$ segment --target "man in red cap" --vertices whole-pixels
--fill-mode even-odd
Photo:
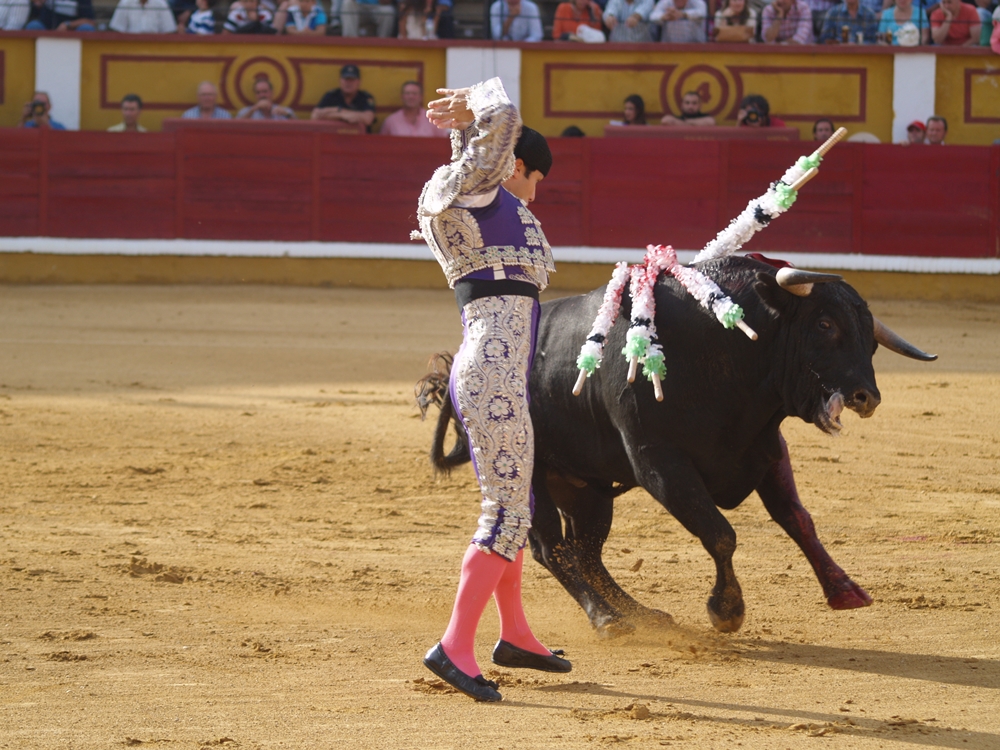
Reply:
[[[922,121],[918,120],[913,120],[907,127],[907,140],[903,141],[901,145],[908,145],[925,144],[925,139],[926,127]]]

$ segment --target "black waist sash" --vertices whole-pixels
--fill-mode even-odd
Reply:
[[[459,310],[463,309],[466,304],[478,299],[494,296],[521,296],[530,297],[537,301],[539,297],[539,291],[537,286],[529,282],[507,279],[493,280],[465,278],[455,282],[454,290]]]

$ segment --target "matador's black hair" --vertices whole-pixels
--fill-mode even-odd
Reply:
[[[526,169],[526,174],[534,170],[540,171],[546,177],[552,166],[553,158],[545,137],[533,129],[527,126],[522,126],[522,131],[514,149],[514,156],[522,160]]]

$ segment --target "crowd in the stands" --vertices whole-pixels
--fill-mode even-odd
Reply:
[[[547,39],[588,43],[612,42],[721,43],[939,45],[990,46],[1000,54],[1000,9],[997,0],[723,0],[566,0],[552,11],[531,0],[486,0],[489,4],[483,35],[494,40],[537,42]],[[92,31],[105,29],[122,33],[342,35],[349,38],[364,35],[410,39],[455,38],[454,0],[237,0],[226,6],[224,0],[119,0],[109,21],[96,21],[92,0],[0,0],[0,30]]]

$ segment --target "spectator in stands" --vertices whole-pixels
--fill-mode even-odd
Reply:
[[[108,25],[109,29],[120,33],[143,34],[156,34],[173,33],[177,31],[177,25],[172,11],[166,0],[120,0]]]
[[[25,25],[25,30],[96,31],[96,26],[92,4],[92,0],[32,0],[37,16]]]
[[[946,119],[940,116],[932,116],[928,118],[926,125],[926,143],[929,145],[945,145],[945,139],[948,127]]]
[[[211,9],[212,0],[196,0],[196,8],[189,17],[186,24],[179,24],[179,30],[182,33],[188,33],[202,35],[213,35],[215,32],[215,21],[213,12]]]
[[[326,14],[321,4],[315,0],[283,0],[274,15],[274,27],[278,32],[291,35],[320,36],[326,35],[328,23]]]
[[[253,88],[256,102],[239,110],[236,116],[237,119],[256,119],[287,120],[294,119],[294,112],[289,108],[275,104],[273,100],[273,87],[269,79],[263,75],[259,75],[255,81]]]
[[[997,0],[975,0],[976,9],[979,14],[981,30],[980,41],[981,46],[989,46],[993,24],[992,16],[995,8],[997,8]]]
[[[993,30],[990,39],[990,47],[994,53],[1000,55],[1000,6],[994,12],[992,17],[993,23]]]
[[[814,36],[818,39],[821,34],[827,12],[833,7],[838,4],[838,0],[806,0],[809,6],[812,14]],[[881,6],[881,0],[875,0]]]
[[[927,45],[930,41],[930,24],[925,10],[917,5],[911,0],[895,0],[895,6],[884,9],[881,14],[878,30],[878,35],[884,39],[888,34],[892,34],[891,45],[899,45],[898,31],[905,23],[911,23],[919,29],[920,37],[920,44]]]
[[[980,44],[981,24],[978,12],[975,7],[957,0],[941,0],[940,4],[930,15],[931,35],[935,44],[954,46],[976,46]],[[927,140],[930,141],[930,133]]]
[[[630,126],[631,125],[647,125],[644,100],[639,94],[634,94],[629,96],[624,100],[623,109],[623,120],[615,124]]]
[[[137,94],[128,94],[123,97],[121,104],[122,122],[116,125],[107,128],[107,132],[134,132],[143,133],[147,132],[145,128],[139,124],[138,120],[141,114],[142,106],[142,100]]]
[[[376,0],[343,0],[341,5],[340,16],[342,27],[342,36],[347,37],[359,37],[359,28],[361,23],[375,22],[377,37],[388,38],[392,36],[395,30],[395,7],[391,4],[383,4]]]
[[[403,39],[425,40],[429,38],[427,24],[428,18],[425,12],[426,4],[424,0],[400,0],[398,11],[398,38]]]
[[[403,107],[390,115],[384,121],[380,130],[381,135],[412,137],[448,137],[450,132],[446,129],[441,129],[430,123],[426,116],[426,109],[423,105],[423,94],[421,85],[415,81],[408,81],[401,87],[401,96]]]
[[[500,40],[526,42],[537,42],[542,41],[544,33],[538,6],[531,0],[495,0],[490,9],[491,39]]]
[[[767,43],[796,44],[808,44],[814,41],[812,18],[812,12],[805,0],[773,0],[773,2],[765,7],[762,13],[762,40]]]
[[[827,44],[848,43],[854,44],[858,43],[871,44],[875,43],[878,26],[878,21],[872,11],[860,4],[860,0],[845,0],[829,10],[824,20],[823,28],[820,41]]]
[[[891,4],[894,0],[860,0],[860,5],[870,10],[877,20],[880,18],[882,10],[886,7],[885,4],[887,2]],[[922,5],[927,0],[920,0]]]
[[[609,42],[647,42],[651,40],[649,24],[649,18],[654,6],[654,0],[608,0],[604,10],[604,24],[609,29]]]
[[[925,144],[926,125],[920,120],[914,120],[907,127],[907,139],[900,144],[902,145],[920,145]]]
[[[786,127],[784,121],[776,117],[770,115],[770,108],[768,100],[760,94],[749,94],[742,99],[737,115],[737,125],[751,127]]]
[[[54,130],[66,130],[65,126],[52,118],[50,114],[51,110],[51,101],[48,94],[43,91],[36,91],[32,99],[23,106],[20,126],[32,128],[50,128]]]
[[[585,137],[586,135],[582,129],[574,125],[572,125],[565,128],[562,132],[560,137],[565,137],[563,138],[572,137]]]
[[[815,122],[812,131],[814,141],[824,142],[832,136],[836,129],[833,123],[830,119],[822,118]]]
[[[707,8],[703,0],[659,0],[650,15],[650,22],[656,24],[662,24],[661,41],[668,43],[704,43],[706,39],[705,19],[707,14]]]
[[[217,105],[218,95],[218,89],[213,83],[206,81],[198,85],[197,94],[198,104],[182,113],[182,117],[188,119],[231,119],[230,113]]]
[[[716,12],[714,20],[714,36],[716,41],[723,42],[748,42],[754,38],[756,31],[757,16],[746,0],[723,0],[722,7]]]
[[[602,12],[600,6],[592,0],[572,0],[568,2],[563,2],[559,4],[556,11],[552,34],[553,40],[572,41],[581,41],[576,30],[582,25],[603,33],[602,20]]]
[[[0,30],[7,31],[21,30],[25,25],[29,17],[31,9],[31,4],[30,0],[0,0]]]
[[[223,33],[252,34],[276,34],[277,30],[273,27],[273,13],[267,8],[262,6],[260,0],[238,0],[230,6],[230,10],[223,28]]]
[[[360,89],[360,71],[355,64],[347,64],[342,67],[340,74],[340,88],[326,92],[311,114],[312,120],[337,120],[349,123],[359,123],[365,126],[367,132],[371,132],[371,126],[375,119],[375,101],[373,96],[366,91]]]
[[[431,38],[446,39],[452,39],[455,35],[454,31],[453,0],[435,0],[434,5],[434,36]]]
[[[689,91],[683,95],[681,103],[681,114],[678,118],[670,114],[664,115],[660,123],[664,125],[675,126],[679,125],[688,126],[712,126],[716,124],[714,117],[701,113],[702,99],[696,91]]]

